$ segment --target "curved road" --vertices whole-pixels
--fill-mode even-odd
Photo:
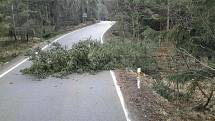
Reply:
[[[40,81],[30,76],[22,75],[20,72],[20,70],[30,66],[31,62],[27,61],[23,61],[23,63],[18,62],[5,69],[0,71],[0,121],[126,121],[125,115],[112,80],[112,78],[109,72],[102,72],[95,75],[84,74],[80,75],[76,74],[71,75],[66,79],[59,79],[50,77],[50,78]],[[69,48],[75,43],[81,40],[89,38],[96,39],[100,41],[103,35],[114,23],[105,21],[80,29],[63,36],[56,40],[64,46],[66,46]],[[17,63],[20,65],[16,67]]]

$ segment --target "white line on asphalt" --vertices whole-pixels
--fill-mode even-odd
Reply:
[[[11,68],[0,75],[0,80],[2,78],[10,72],[12,71],[24,63],[30,59],[28,58],[27,58],[23,60],[14,66],[12,67]],[[83,29],[86,28],[86,27],[82,28],[81,28],[73,31],[61,36],[61,37],[58,38],[53,41],[49,44],[44,46],[42,49],[43,50],[44,50],[54,43],[58,41],[68,35],[74,33]]]
[[[113,79],[114,84],[121,104],[125,115],[127,121],[132,121],[129,119],[128,112],[125,106],[125,102],[121,91],[119,86],[118,86],[115,74],[113,71],[110,71],[111,75]],[[23,60],[16,65],[11,68],[5,72],[0,75],[0,79],[10,72],[14,70],[14,69],[18,67],[30,59],[28,58],[27,58]],[[54,43],[58,41],[68,35],[81,30],[85,28],[87,27],[84,27],[84,28],[78,29],[62,36],[51,42],[50,44],[43,47],[42,50],[44,50]],[[103,43],[103,38],[104,34],[113,26],[111,26],[104,32],[103,33],[101,37],[101,43]],[[112,23],[114,25],[115,23],[116,22]]]
[[[8,70],[0,75],[0,79],[7,74],[22,64],[28,60],[30,59],[28,58],[27,58],[23,60],[19,63]]]
[[[126,121],[131,121],[128,114],[129,114],[126,108],[125,103],[123,96],[123,95],[118,84],[117,85],[117,81],[114,71],[110,70],[110,73],[112,77],[114,83],[115,89],[116,87],[117,94],[120,100],[121,105],[123,109],[124,114],[126,118]],[[101,43],[103,44],[104,43],[103,38],[104,34],[116,23],[115,21],[110,23],[113,24],[102,34],[101,39]]]
[[[112,77],[114,83],[115,89],[116,87],[117,94],[120,100],[121,105],[123,109],[124,114],[126,118],[126,121],[131,121],[129,117],[128,112],[126,108],[125,103],[123,96],[123,95],[118,84],[117,85],[117,81],[114,71],[110,70],[110,73]],[[113,24],[104,32],[103,33],[101,37],[101,43],[103,44],[104,43],[103,38],[104,34],[116,23],[115,21],[110,23]]]
[[[104,43],[103,38],[105,34],[116,22],[115,21],[111,21],[110,24],[112,25],[108,27],[107,30],[102,33],[101,40],[102,45]]]
[[[23,60],[14,66],[12,67],[8,70],[0,75],[0,79],[10,72],[12,71],[21,65],[25,62],[29,60],[29,58],[27,58]],[[85,26],[84,28],[78,29],[69,33],[66,34],[56,39],[49,44],[44,46],[42,49],[43,50],[47,49],[49,46],[63,38],[68,35],[74,33],[83,29],[86,28]],[[102,44],[103,42],[103,37],[106,32],[106,31],[102,34],[101,39]],[[108,30],[112,27],[110,26],[111,27],[106,30]]]
[[[131,121],[129,117],[128,112],[126,108],[125,103],[123,96],[123,95],[118,84],[117,85],[117,81],[114,71],[111,70],[110,72],[114,83],[114,85],[116,89],[118,96],[120,100],[120,102],[122,106],[126,119],[126,121]]]
[[[53,41],[49,44],[43,47],[42,50],[44,50],[48,48],[49,46],[63,38],[68,35],[74,33],[83,29],[86,28],[85,26],[84,28],[78,29],[68,33],[64,35],[63,35],[55,40]]]

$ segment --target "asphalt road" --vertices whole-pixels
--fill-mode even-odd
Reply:
[[[53,78],[51,77],[47,79],[39,81],[33,77],[21,74],[20,70],[30,66],[32,62],[26,61],[16,68],[4,75],[3,74],[19,62],[13,64],[5,69],[0,71],[0,75],[3,75],[0,78],[0,121],[126,121],[125,115],[112,80],[111,74],[108,72],[101,72],[95,75],[83,74],[82,75],[76,74],[70,75],[68,78],[64,79]],[[113,22],[102,22],[86,27],[62,37],[57,41],[64,46],[66,46],[69,48],[75,43],[81,40],[88,39],[86,38],[97,39],[99,42],[105,31],[112,26]]]

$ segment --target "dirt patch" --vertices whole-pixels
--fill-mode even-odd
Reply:
[[[155,92],[153,88],[153,84],[156,83],[156,80],[149,76],[144,74],[141,75],[141,89],[137,89],[137,74],[133,72],[130,72],[126,70],[117,70],[116,73],[118,83],[122,91],[129,113],[129,117],[130,117],[132,121],[215,121],[215,120],[214,116],[210,113],[206,111],[202,112],[198,112],[193,110],[188,107],[180,107],[180,108],[167,100]]]
[[[117,70],[116,72],[118,83],[120,86],[124,96],[127,107],[129,111],[130,117],[133,121],[182,121],[182,120],[177,114],[175,111],[176,107],[169,102],[153,91],[152,86],[153,79],[147,76],[143,77],[142,83],[141,85],[141,89],[137,89],[137,76],[135,73],[129,72],[125,70]]]
[[[134,73],[128,72],[124,70],[120,70],[116,71],[118,79],[117,79],[123,93],[125,100],[127,104],[127,107],[130,113],[130,117],[135,121],[154,121],[167,120],[168,115],[169,115],[166,110],[171,110],[171,105],[164,101],[159,98],[158,97],[149,87],[143,85],[143,86],[140,91],[137,87],[137,75]]]

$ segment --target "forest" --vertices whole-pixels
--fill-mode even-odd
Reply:
[[[100,16],[104,13],[102,8],[104,5],[96,0],[1,0],[0,7],[0,49],[1,47],[0,55],[1,55],[0,59],[0,63],[4,63],[8,61],[17,56],[24,51],[23,48],[28,48],[33,46],[37,43],[54,36],[59,34],[63,30],[66,28],[71,28],[74,26],[91,22],[95,23],[99,16]],[[82,17],[85,12],[88,15],[86,20]],[[16,50],[12,50],[15,46]]]
[[[11,37],[14,37],[15,40],[20,39],[23,33],[23,38],[27,40],[28,42],[29,37],[33,36],[46,37],[52,32],[57,29],[63,27],[70,25],[76,25],[83,21],[82,18],[82,13],[87,12],[89,16],[89,20],[91,20],[96,19],[98,15],[97,10],[97,1],[95,0],[75,0],[71,1],[67,0],[45,0],[47,1],[41,0],[12,0],[10,1],[6,1],[1,3],[1,32],[3,36],[3,31]]]
[[[24,42],[35,41],[35,39],[44,39],[52,37],[57,34],[58,30],[70,26],[78,25],[82,23],[91,21],[95,22],[102,16],[108,16],[110,20],[117,22],[111,30],[112,34],[112,38],[108,40],[103,44],[89,40],[75,44],[72,49],[68,50],[62,47],[57,43],[54,44],[52,49],[45,52],[38,48],[28,51],[26,54],[34,64],[29,68],[22,70],[23,74],[28,74],[43,79],[50,76],[63,77],[73,73],[80,73],[89,72],[94,74],[99,71],[114,69],[122,69],[136,71],[137,68],[141,68],[144,73],[150,76],[155,80],[152,85],[153,90],[176,107],[176,114],[179,121],[183,120],[187,121],[188,114],[194,112],[198,114],[196,117],[189,120],[198,120],[197,118],[207,121],[211,121],[215,119],[215,30],[215,0],[108,0],[100,2],[96,0],[1,0],[0,9],[0,54],[6,56],[7,54],[1,47],[12,44],[7,41],[18,42]],[[86,12],[89,17],[85,21],[81,15]],[[5,62],[4,56],[0,56],[0,61]]]
[[[214,108],[215,76],[215,42],[214,37],[215,33],[215,15],[213,11],[215,10],[215,0],[117,0],[117,8],[115,16],[118,22],[118,29],[121,31],[116,31],[115,34],[124,38],[128,38],[134,42],[142,42],[149,45],[144,48],[149,51],[146,53],[142,63],[146,63],[143,67],[145,72],[158,80],[154,84],[154,88],[159,94],[175,104],[182,110],[186,112],[186,107],[192,107],[192,110],[205,112],[209,111],[208,115],[201,120],[212,120],[209,115],[214,116]],[[151,66],[145,66],[152,63],[152,61],[147,62],[146,58],[152,58],[157,66],[154,70],[151,70]],[[157,44],[150,45],[152,42]],[[200,120],[201,116],[199,116]]]

